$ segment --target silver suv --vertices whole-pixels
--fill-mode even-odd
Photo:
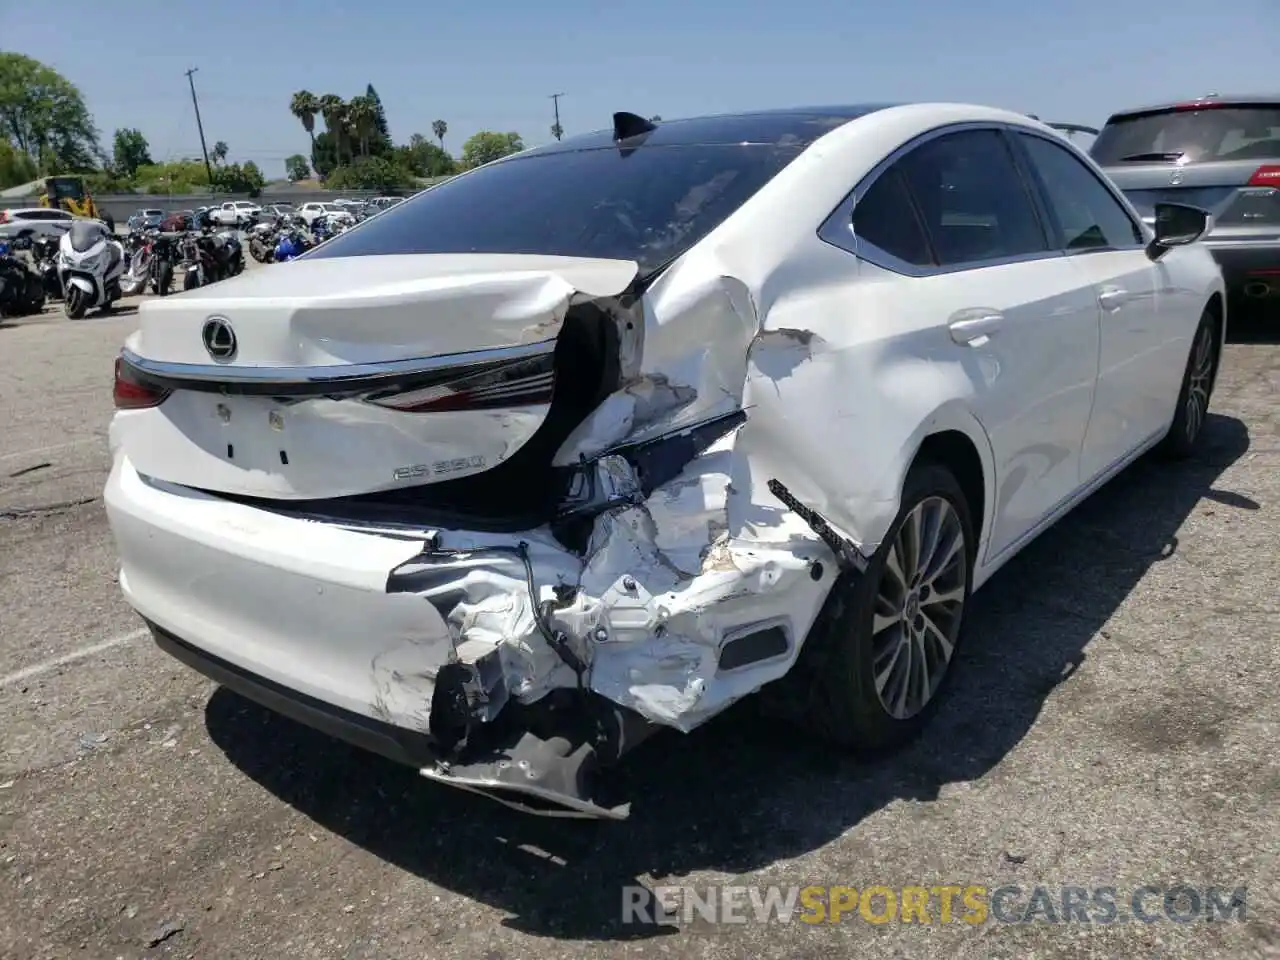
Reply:
[[[1172,201],[1201,207],[1214,215],[1214,228],[1206,240],[1222,269],[1229,293],[1255,300],[1280,300],[1280,95],[1221,96],[1216,94],[1196,100],[1124,111],[1110,117],[1089,151],[1150,224],[1155,202]]]

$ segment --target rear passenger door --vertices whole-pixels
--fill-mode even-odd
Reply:
[[[1055,242],[1092,283],[1101,310],[1100,351],[1096,396],[1082,454],[1082,478],[1086,483],[1126,457],[1169,422],[1193,331],[1161,313],[1161,267],[1147,256],[1145,237],[1135,220],[1099,176],[1067,148],[1045,137],[1021,130],[1014,135],[1044,199]],[[1174,303],[1174,291],[1163,299]]]
[[[1098,352],[1098,304],[1091,284],[1055,247],[1005,133],[998,127],[965,127],[919,142],[884,171],[854,209],[854,233],[863,246],[858,255],[916,278],[903,287],[902,310],[939,330],[946,345],[937,359],[953,362],[968,384],[971,409],[989,436],[995,461],[995,503],[986,558],[993,559],[1030,535],[1079,485],[1079,459],[1092,401]],[[876,253],[886,247],[902,251],[895,264]],[[911,217],[923,228],[923,241],[912,241]]]

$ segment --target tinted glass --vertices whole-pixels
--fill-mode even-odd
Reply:
[[[1053,217],[1060,233],[1059,243],[1067,250],[1127,247],[1142,242],[1142,235],[1125,210],[1089,169],[1065,149],[1039,137],[1018,135],[1028,153],[1035,175],[1040,179]]]
[[[1280,105],[1266,105],[1228,107],[1200,110],[1175,110],[1118,118],[1108,121],[1090,150],[1091,156],[1102,165],[1130,162],[1196,162],[1269,159],[1280,157]]]
[[[68,199],[81,200],[84,195],[83,185],[81,181],[75,178],[48,178],[46,182],[48,192],[58,199]]]
[[[920,145],[898,163],[919,209],[939,264],[956,265],[1033,254],[1051,249],[1037,217],[1027,188],[1002,135],[994,130],[969,130],[941,136]]]
[[[865,242],[907,263],[920,266],[933,264],[932,254],[899,168],[895,166],[880,175],[858,202],[853,212],[853,227],[860,243]]]
[[[627,151],[612,147],[521,155],[476,170],[433,187],[315,249],[310,258],[409,253],[521,253],[635,260],[644,274],[683,253],[725,219],[801,152],[804,147],[757,144],[655,146],[651,144]]]

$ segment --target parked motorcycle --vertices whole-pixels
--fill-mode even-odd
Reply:
[[[182,289],[189,290],[237,275],[244,270],[244,255],[242,246],[237,235],[232,231],[217,232],[204,231],[198,234],[189,234],[180,241],[179,248],[182,261],[187,267]]]
[[[314,244],[311,239],[301,227],[294,226],[290,228],[281,235],[274,250],[274,261],[279,262],[285,262],[294,259],[311,248]]]
[[[280,227],[276,221],[264,221],[257,224],[248,231],[247,236],[249,253],[258,263],[270,263],[273,258],[276,237]]]
[[[51,236],[32,237],[31,256],[35,272],[40,276],[47,300],[61,300],[63,296],[62,284],[58,269],[58,248],[59,238]]]
[[[120,282],[125,272],[124,248],[98,221],[76,220],[59,241],[59,274],[65,294],[64,305],[66,316],[70,319],[81,319],[89,309],[109,310],[122,295]]]
[[[42,311],[45,303],[44,287],[40,277],[25,260],[17,255],[18,251],[30,249],[30,237],[20,236],[9,242],[0,240],[0,317],[13,317],[37,314]]]

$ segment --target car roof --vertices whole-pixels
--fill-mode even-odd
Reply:
[[[50,213],[50,212],[72,216],[65,211],[59,210],[53,208],[34,206],[36,207],[5,208],[6,212],[13,216],[22,216],[31,213]]]
[[[831,130],[851,121],[898,104],[876,103],[831,106],[784,108],[655,121],[653,132],[643,138],[635,137],[638,146],[739,144],[750,143],[806,146]],[[530,149],[515,156],[527,156],[615,147],[614,129],[603,129]]]
[[[1201,105],[1213,107],[1238,106],[1280,106],[1280,93],[1274,94],[1246,94],[1230,95],[1214,94],[1182,100],[1125,109],[1113,112],[1107,122],[1149,114],[1162,113]]]

